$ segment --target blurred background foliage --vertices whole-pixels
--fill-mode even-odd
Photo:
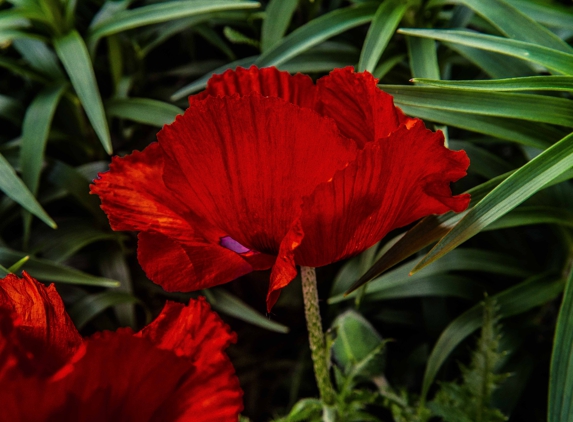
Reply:
[[[152,143],[158,130],[186,107],[188,95],[202,90],[211,74],[240,66],[270,66],[320,77],[334,68],[348,66],[372,72],[407,114],[423,118],[430,127],[443,130],[451,149],[465,149],[472,160],[468,175],[454,189],[472,193],[471,208],[461,215],[432,216],[393,234],[356,258],[318,271],[323,316],[331,343],[339,410],[345,421],[504,421],[573,421],[573,286],[573,187],[571,183],[573,160],[573,46],[573,6],[570,1],[545,0],[272,0],[268,1],[214,0],[6,0],[0,6],[0,274],[25,270],[43,282],[55,282],[74,320],[84,334],[125,326],[140,327],[155,316],[166,299],[186,301],[191,294],[168,294],[148,280],[136,262],[136,234],[112,232],[95,196],[89,196],[89,182],[108,167],[111,154],[123,155]],[[305,330],[299,280],[287,287],[271,316],[263,315],[268,273],[255,273],[229,284],[202,292],[239,335],[239,342],[230,351],[245,393],[245,419],[288,421],[321,420]]]

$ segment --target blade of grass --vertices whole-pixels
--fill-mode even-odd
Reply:
[[[499,53],[518,58],[535,63],[539,64],[551,70],[570,75],[573,75],[573,54],[565,53],[561,51],[526,42],[513,40],[495,36],[464,31],[450,30],[410,29],[400,29],[398,32],[406,35],[430,38],[441,41],[456,43]]]
[[[465,215],[463,219],[435,245],[432,249],[416,266],[412,271],[415,272],[430,264],[479,232],[484,228],[517,206],[552,181],[573,167],[573,134],[570,134],[523,166],[516,171],[492,191]]]
[[[100,38],[106,36],[147,25],[164,22],[191,16],[219,11],[247,9],[252,9],[260,7],[260,3],[248,1],[200,0],[190,1],[169,1],[161,3],[152,4],[128,10],[122,10],[112,15],[107,19],[99,21],[89,29],[88,43],[90,46],[90,51],[94,50],[95,45]]]
[[[1,153],[0,156],[0,190],[9,197],[31,213],[36,216],[49,226],[53,228],[57,228],[56,224],[45,211],[21,179],[17,175],[15,171]]]
[[[366,70],[372,73],[390,40],[397,28],[404,14],[408,8],[410,2],[405,2],[401,0],[384,0],[381,4],[375,14],[365,39],[357,68],[358,72]]]
[[[468,0],[461,0],[460,3],[469,8],[487,20],[505,35],[511,38],[569,53],[573,53],[573,48],[550,31],[526,15],[520,12],[520,10],[506,2],[498,0],[482,0],[478,1]]]
[[[298,5],[299,0],[270,0],[266,9],[266,15],[262,25],[261,34],[261,51],[265,52],[280,41],[286,32],[293,15]]]
[[[120,284],[117,281],[91,275],[67,266],[43,259],[30,257],[28,261],[24,264],[23,269],[27,271],[33,277],[43,281],[52,281],[57,283],[61,283],[96,286],[103,287],[116,287]],[[0,262],[7,264],[18,261],[28,255],[23,252],[19,252],[5,247],[0,247]]]
[[[255,63],[258,67],[276,66],[281,64],[294,57],[298,54],[334,36],[360,25],[367,23],[372,20],[377,8],[375,4],[366,3],[335,10],[317,18],[298,28],[268,50],[259,56]]]
[[[381,85],[382,89],[394,97],[397,103],[419,107],[475,114],[526,120],[573,127],[573,102],[567,99],[531,94],[496,92],[485,92],[474,90],[465,90],[461,92],[460,89],[439,88],[419,86]]]
[[[436,110],[431,108],[405,104],[399,101],[395,101],[396,105],[400,107],[406,114],[435,122],[457,127],[464,129],[529,146],[544,149],[548,147],[553,143],[563,137],[564,133],[559,129],[547,125],[521,120],[465,113],[447,110]]]
[[[154,126],[163,127],[163,125],[172,123],[177,115],[183,113],[183,110],[176,106],[161,101],[144,98],[126,98],[124,99],[113,99],[106,103],[106,111],[109,116],[132,120],[137,122]]]
[[[203,290],[212,305],[217,311],[227,314],[252,324],[275,332],[286,333],[290,330],[288,327],[273,321],[272,321],[259,313],[235,296],[221,289],[213,289],[209,290]]]
[[[71,32],[54,40],[54,44],[56,51],[66,70],[89,119],[105,150],[108,154],[112,154],[112,148],[109,130],[100,94],[97,84],[92,64],[85,44],[79,33],[73,29]]]
[[[452,89],[490,91],[534,91],[538,90],[547,91],[573,91],[573,77],[569,76],[532,76],[528,77],[512,78],[492,80],[463,80],[449,81],[420,78],[415,78],[410,81],[418,84],[427,85]]]
[[[573,374],[570,369],[573,365],[573,267],[571,267],[571,255],[568,264],[570,268],[566,283],[563,299],[557,321],[552,352],[549,387],[548,422],[571,422],[573,414],[573,404],[568,398],[572,396],[573,392]]]

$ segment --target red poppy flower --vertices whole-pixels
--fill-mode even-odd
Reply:
[[[46,287],[24,273],[23,280],[11,275],[0,281],[0,420],[17,422],[70,420],[83,422],[94,421],[236,421],[242,408],[242,393],[232,365],[224,350],[237,338],[211,309],[204,299],[192,300],[188,306],[168,302],[157,319],[135,335],[130,329],[99,333],[85,340],[81,338],[65,311],[61,300],[53,286]]]
[[[223,283],[254,270],[272,268],[267,304],[270,311],[280,292],[296,275],[295,264],[315,267],[325,265],[357,254],[376,243],[390,231],[430,214],[464,210],[470,201],[468,195],[452,196],[449,184],[465,175],[469,160],[463,151],[456,152],[445,148],[442,133],[428,131],[421,120],[408,118],[393,104],[392,97],[377,88],[377,80],[368,73],[356,73],[350,68],[336,70],[314,84],[309,77],[299,74],[293,76],[275,69],[250,67],[212,76],[205,92],[190,98],[190,107],[157,135],[159,142],[123,158],[114,158],[109,172],[101,174],[90,191],[99,195],[113,229],[139,231],[138,259],[148,276],[169,291],[201,289]]]

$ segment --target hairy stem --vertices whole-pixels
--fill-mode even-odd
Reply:
[[[315,375],[321,399],[326,406],[332,406],[335,401],[335,395],[330,378],[328,364],[328,354],[326,348],[324,333],[323,333],[319,307],[317,285],[315,269],[311,267],[307,267],[301,266],[301,272],[303,295],[307,327],[309,334],[309,340]]]

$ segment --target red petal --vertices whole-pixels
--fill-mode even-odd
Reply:
[[[297,275],[296,266],[294,256],[296,248],[300,245],[304,235],[301,227],[301,223],[298,217],[281,243],[277,258],[271,272],[269,288],[267,296],[267,312],[270,313],[280,294],[280,290],[288,285]]]
[[[141,152],[137,152],[122,158],[113,157],[109,172],[102,173],[91,187],[91,192],[99,195],[102,201],[102,208],[106,213],[114,230],[133,230],[140,231],[138,253],[139,260],[148,277],[170,291],[186,291],[203,288],[230,281],[252,271],[252,267],[245,258],[219,245],[220,238],[227,234],[203,222],[192,227],[188,222],[190,212],[165,186],[162,176],[165,171],[176,172],[176,169],[164,168],[163,151],[156,142]]]
[[[359,154],[355,162],[336,174],[331,182],[322,184],[303,203],[301,221],[305,236],[300,247],[295,252],[297,264],[309,266],[322,266],[359,253],[383,238],[389,231],[401,227],[429,214],[438,214],[453,210],[459,212],[469,205],[469,195],[451,196],[449,183],[465,176],[469,161],[464,151],[449,151],[443,144],[443,136],[441,132],[434,133],[424,128],[423,124],[419,119],[410,130],[405,125],[385,139],[369,144]]]
[[[197,95],[190,97],[190,103],[212,96],[229,96],[236,94],[243,96],[256,93],[266,97],[277,97],[299,106],[314,109],[316,101],[316,87],[309,76],[301,74],[291,75],[287,72],[281,71],[274,67],[260,68],[253,66],[248,69],[239,67],[234,70],[228,70],[222,74],[213,76],[209,79],[206,90]]]
[[[66,312],[62,301],[53,284],[47,287],[23,272],[23,279],[10,274],[0,281],[0,309],[12,319],[10,334],[5,329],[4,334],[11,337],[11,341],[19,351],[18,356],[19,365],[23,371],[45,374],[51,374],[61,367],[68,358],[75,353],[82,340],[76,328]]]
[[[301,108],[277,98],[265,98],[255,94],[243,97],[208,98],[191,107],[171,125],[166,127],[158,134],[159,142],[169,159],[167,166],[182,170],[166,172],[164,178],[166,185],[190,209],[199,216],[194,224],[199,225],[207,223],[218,228],[249,249],[275,255],[297,212],[302,197],[309,194],[320,182],[328,180],[336,170],[344,167],[355,155],[354,142],[340,137],[333,121],[321,117],[311,110]]]
[[[191,302],[189,307],[169,303],[158,320],[147,333],[133,335],[129,329],[99,334],[87,340],[80,356],[67,376],[56,379],[15,376],[0,381],[0,420],[21,421],[75,421],[79,422],[120,421],[198,421],[236,421],[242,408],[242,393],[232,365],[223,350],[235,337],[203,300]]]
[[[168,291],[192,291],[211,287],[228,282],[253,271],[253,267],[238,254],[230,250],[206,242],[182,245],[161,234],[146,232],[141,232],[138,237],[138,260],[148,277]]]
[[[362,148],[366,143],[385,137],[398,128],[400,121],[399,113],[393,103],[392,97],[380,90],[377,86],[377,80],[368,72],[355,73],[352,67],[347,67],[343,69],[336,69],[326,76],[317,81],[319,103],[318,108],[320,113],[334,119],[342,134],[354,140]]]

